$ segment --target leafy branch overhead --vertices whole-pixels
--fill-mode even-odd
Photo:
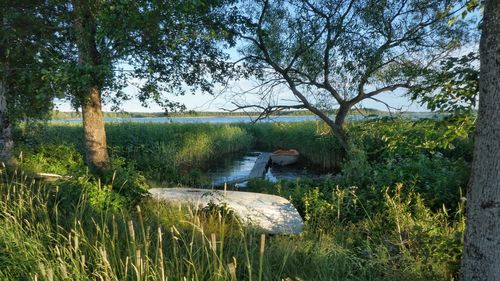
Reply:
[[[233,34],[226,28],[231,18],[227,12],[227,0],[197,1],[155,1],[149,0],[125,1],[73,0],[52,0],[45,4],[48,10],[44,25],[55,37],[49,45],[54,46],[52,56],[59,58],[57,68],[47,72],[45,78],[52,91],[70,100],[76,108],[82,108],[82,113],[87,163],[91,169],[100,173],[106,171],[109,161],[102,109],[102,103],[111,102],[117,107],[125,100],[130,99],[134,94],[145,105],[152,101],[157,103],[167,110],[178,109],[182,104],[170,101],[166,94],[184,94],[184,92],[199,90],[210,93],[216,83],[226,81],[230,75],[229,66],[226,62],[227,56],[221,47],[234,46]],[[121,91],[132,81],[138,89],[137,93]]]
[[[477,98],[479,90],[479,58],[477,53],[471,53],[460,58],[454,57],[442,61],[437,69],[428,69],[421,80],[411,88],[410,92],[412,100],[418,100],[421,104],[425,104],[432,112],[436,110],[458,114],[468,112],[474,109],[477,104]]]

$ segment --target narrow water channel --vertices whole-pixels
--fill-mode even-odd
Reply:
[[[209,168],[206,173],[212,180],[212,186],[221,186],[225,183],[238,181],[247,177],[252,169],[257,159],[261,152],[259,151],[250,151],[252,152],[229,155],[219,162]],[[275,182],[286,179],[287,180],[294,180],[298,178],[320,178],[326,175],[315,170],[307,167],[307,164],[300,162],[286,166],[270,165],[265,177],[268,181]],[[243,188],[246,184],[245,180],[237,185]]]

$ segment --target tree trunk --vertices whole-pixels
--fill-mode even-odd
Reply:
[[[7,86],[5,80],[0,80],[0,161],[4,163],[8,167],[15,166],[15,160],[13,156],[13,149],[14,143],[12,138],[11,125],[8,117],[7,94]]]
[[[97,87],[93,87],[90,91],[88,100],[82,105],[83,124],[85,141],[86,157],[87,164],[93,171],[102,172],[108,168],[109,160],[104,122],[101,107],[101,93]]]
[[[344,126],[345,120],[348,114],[351,107],[347,104],[340,104],[339,109],[338,109],[336,114],[334,124],[335,122],[335,128],[337,131],[337,136],[341,141],[341,143],[346,153],[348,149],[348,143],[347,135],[345,131]]]
[[[109,160],[104,122],[102,110],[101,97],[101,77],[98,77],[98,72],[92,71],[90,81],[83,81],[86,85],[87,90],[78,94],[82,104],[83,123],[86,155],[86,162],[90,169],[98,173],[106,171],[109,164]],[[78,48],[79,64],[86,68],[99,66],[101,62],[100,54],[97,48],[96,41],[96,20],[87,1],[82,1],[74,0],[73,3],[76,17],[75,20],[76,41]]]
[[[349,105],[341,104],[338,109],[335,118],[335,124],[341,127],[343,127],[343,125],[351,107]]]
[[[0,162],[2,162],[8,167],[15,165],[15,160],[13,156],[13,149],[14,143],[12,138],[11,125],[8,115],[7,95],[8,91],[7,77],[8,71],[8,59],[7,61],[8,54],[7,49],[9,45],[9,41],[7,36],[0,38],[0,67],[1,71],[0,75]],[[3,13],[5,11],[0,11],[0,22],[2,26],[2,32],[6,32],[5,28],[10,28],[7,19]]]
[[[480,76],[478,116],[476,125],[474,155],[470,182],[467,194],[467,223],[462,264],[463,279],[467,281],[471,280],[492,281],[500,280],[500,35],[500,0],[485,0],[483,27],[480,44]]]

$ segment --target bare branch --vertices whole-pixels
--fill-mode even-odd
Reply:
[[[260,111],[260,113],[257,118],[252,120],[253,123],[257,122],[264,119],[269,118],[269,116],[273,115],[280,112],[284,110],[295,109],[305,109],[305,106],[303,104],[289,105],[270,105],[264,106],[256,104],[248,105],[241,105],[235,102],[231,103],[236,106],[236,108],[231,110],[227,110],[225,111],[231,112],[235,112],[240,110],[251,109],[256,109]]]
[[[379,99],[372,97],[368,97],[371,99],[375,101],[383,104],[387,109],[391,117],[393,114],[391,110],[400,111],[402,110],[402,107],[397,108],[389,105],[389,104]]]
[[[410,87],[410,83],[408,82],[405,83],[395,84],[383,87],[372,91],[368,93],[364,94],[364,98],[371,98],[374,96],[384,92],[390,92],[394,91],[399,88],[408,88]]]

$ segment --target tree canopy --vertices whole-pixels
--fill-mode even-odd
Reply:
[[[17,1],[3,0],[2,7],[0,11],[0,20],[2,24],[0,31],[0,66],[1,78],[6,87],[6,95],[9,119],[13,122],[19,119],[46,117],[52,107],[52,100],[55,94],[46,81],[46,76],[57,64],[57,56],[53,56],[53,49],[51,44],[55,39],[47,24],[49,20],[50,8],[45,6],[43,1],[34,0],[26,1]]]
[[[137,96],[144,106],[153,100],[167,110],[178,108],[180,104],[170,101],[167,94],[183,94],[196,91],[211,92],[215,83],[226,81],[231,76],[223,49],[234,44],[233,33],[228,30],[229,22],[233,20],[226,5],[230,1],[222,0],[201,1],[125,0],[116,1],[84,0],[14,1],[4,0],[0,14],[2,23],[0,48],[2,97],[7,97],[10,118],[16,114],[16,108],[20,108],[24,118],[31,113],[36,117],[47,113],[52,106],[52,100],[55,95],[70,100],[74,107],[82,109],[88,164],[92,167],[104,166],[108,160],[101,106],[103,102],[111,103],[117,107],[125,100],[130,99],[133,94],[122,90],[131,81],[135,81],[138,89]],[[3,110],[1,115],[7,118],[7,110]],[[7,119],[1,124],[10,124]]]
[[[283,103],[279,98],[262,99],[266,102],[273,100],[266,105],[269,111],[285,108],[305,108],[315,113],[329,125],[346,148],[346,141],[342,128],[348,110],[361,101],[367,99],[375,99],[379,94],[408,88],[421,77],[427,68],[438,63],[469,40],[470,28],[464,20],[451,25],[447,24],[464,10],[467,4],[462,1],[423,1],[419,0],[397,1],[371,1],[337,0],[333,1],[295,0],[265,0],[261,1],[247,1],[243,6],[247,16],[242,20],[245,24],[238,36],[247,43],[241,50],[244,66],[261,81],[260,93],[265,96],[275,95],[277,87],[286,87],[294,96],[296,101]],[[339,108],[334,121],[325,114],[323,109]]]
[[[60,33],[66,40],[63,51],[65,62],[53,77],[59,87],[65,89],[66,95],[76,107],[81,106],[87,88],[94,84],[98,84],[103,92],[103,100],[119,106],[123,100],[131,99],[131,93],[122,91],[129,81],[137,81],[137,96],[146,106],[150,100],[156,102],[166,109],[173,108],[176,104],[170,102],[164,93],[179,94],[200,89],[210,93],[213,83],[224,80],[227,74],[224,61],[225,56],[221,49],[223,42],[232,43],[229,33],[222,28],[226,19],[223,7],[224,1],[158,1],[142,0],[140,1],[118,1],[111,3],[105,3],[101,1],[73,1],[64,3],[66,11],[59,15],[59,25],[64,27]],[[79,52],[78,42],[85,36],[92,37],[86,39],[94,42],[94,51],[99,58],[94,62],[77,63],[82,56]],[[94,23],[81,31],[74,23],[78,17],[92,18]]]
[[[12,156],[13,143],[11,135],[11,128],[17,121],[22,120],[47,118],[52,106],[52,100],[57,94],[48,81],[47,74],[58,67],[59,57],[54,55],[57,51],[54,43],[58,40],[53,31],[50,24],[52,10],[52,6],[47,6],[45,1],[32,0],[26,1],[18,1],[2,0],[0,14],[0,144],[0,160],[11,166],[16,162]]]

